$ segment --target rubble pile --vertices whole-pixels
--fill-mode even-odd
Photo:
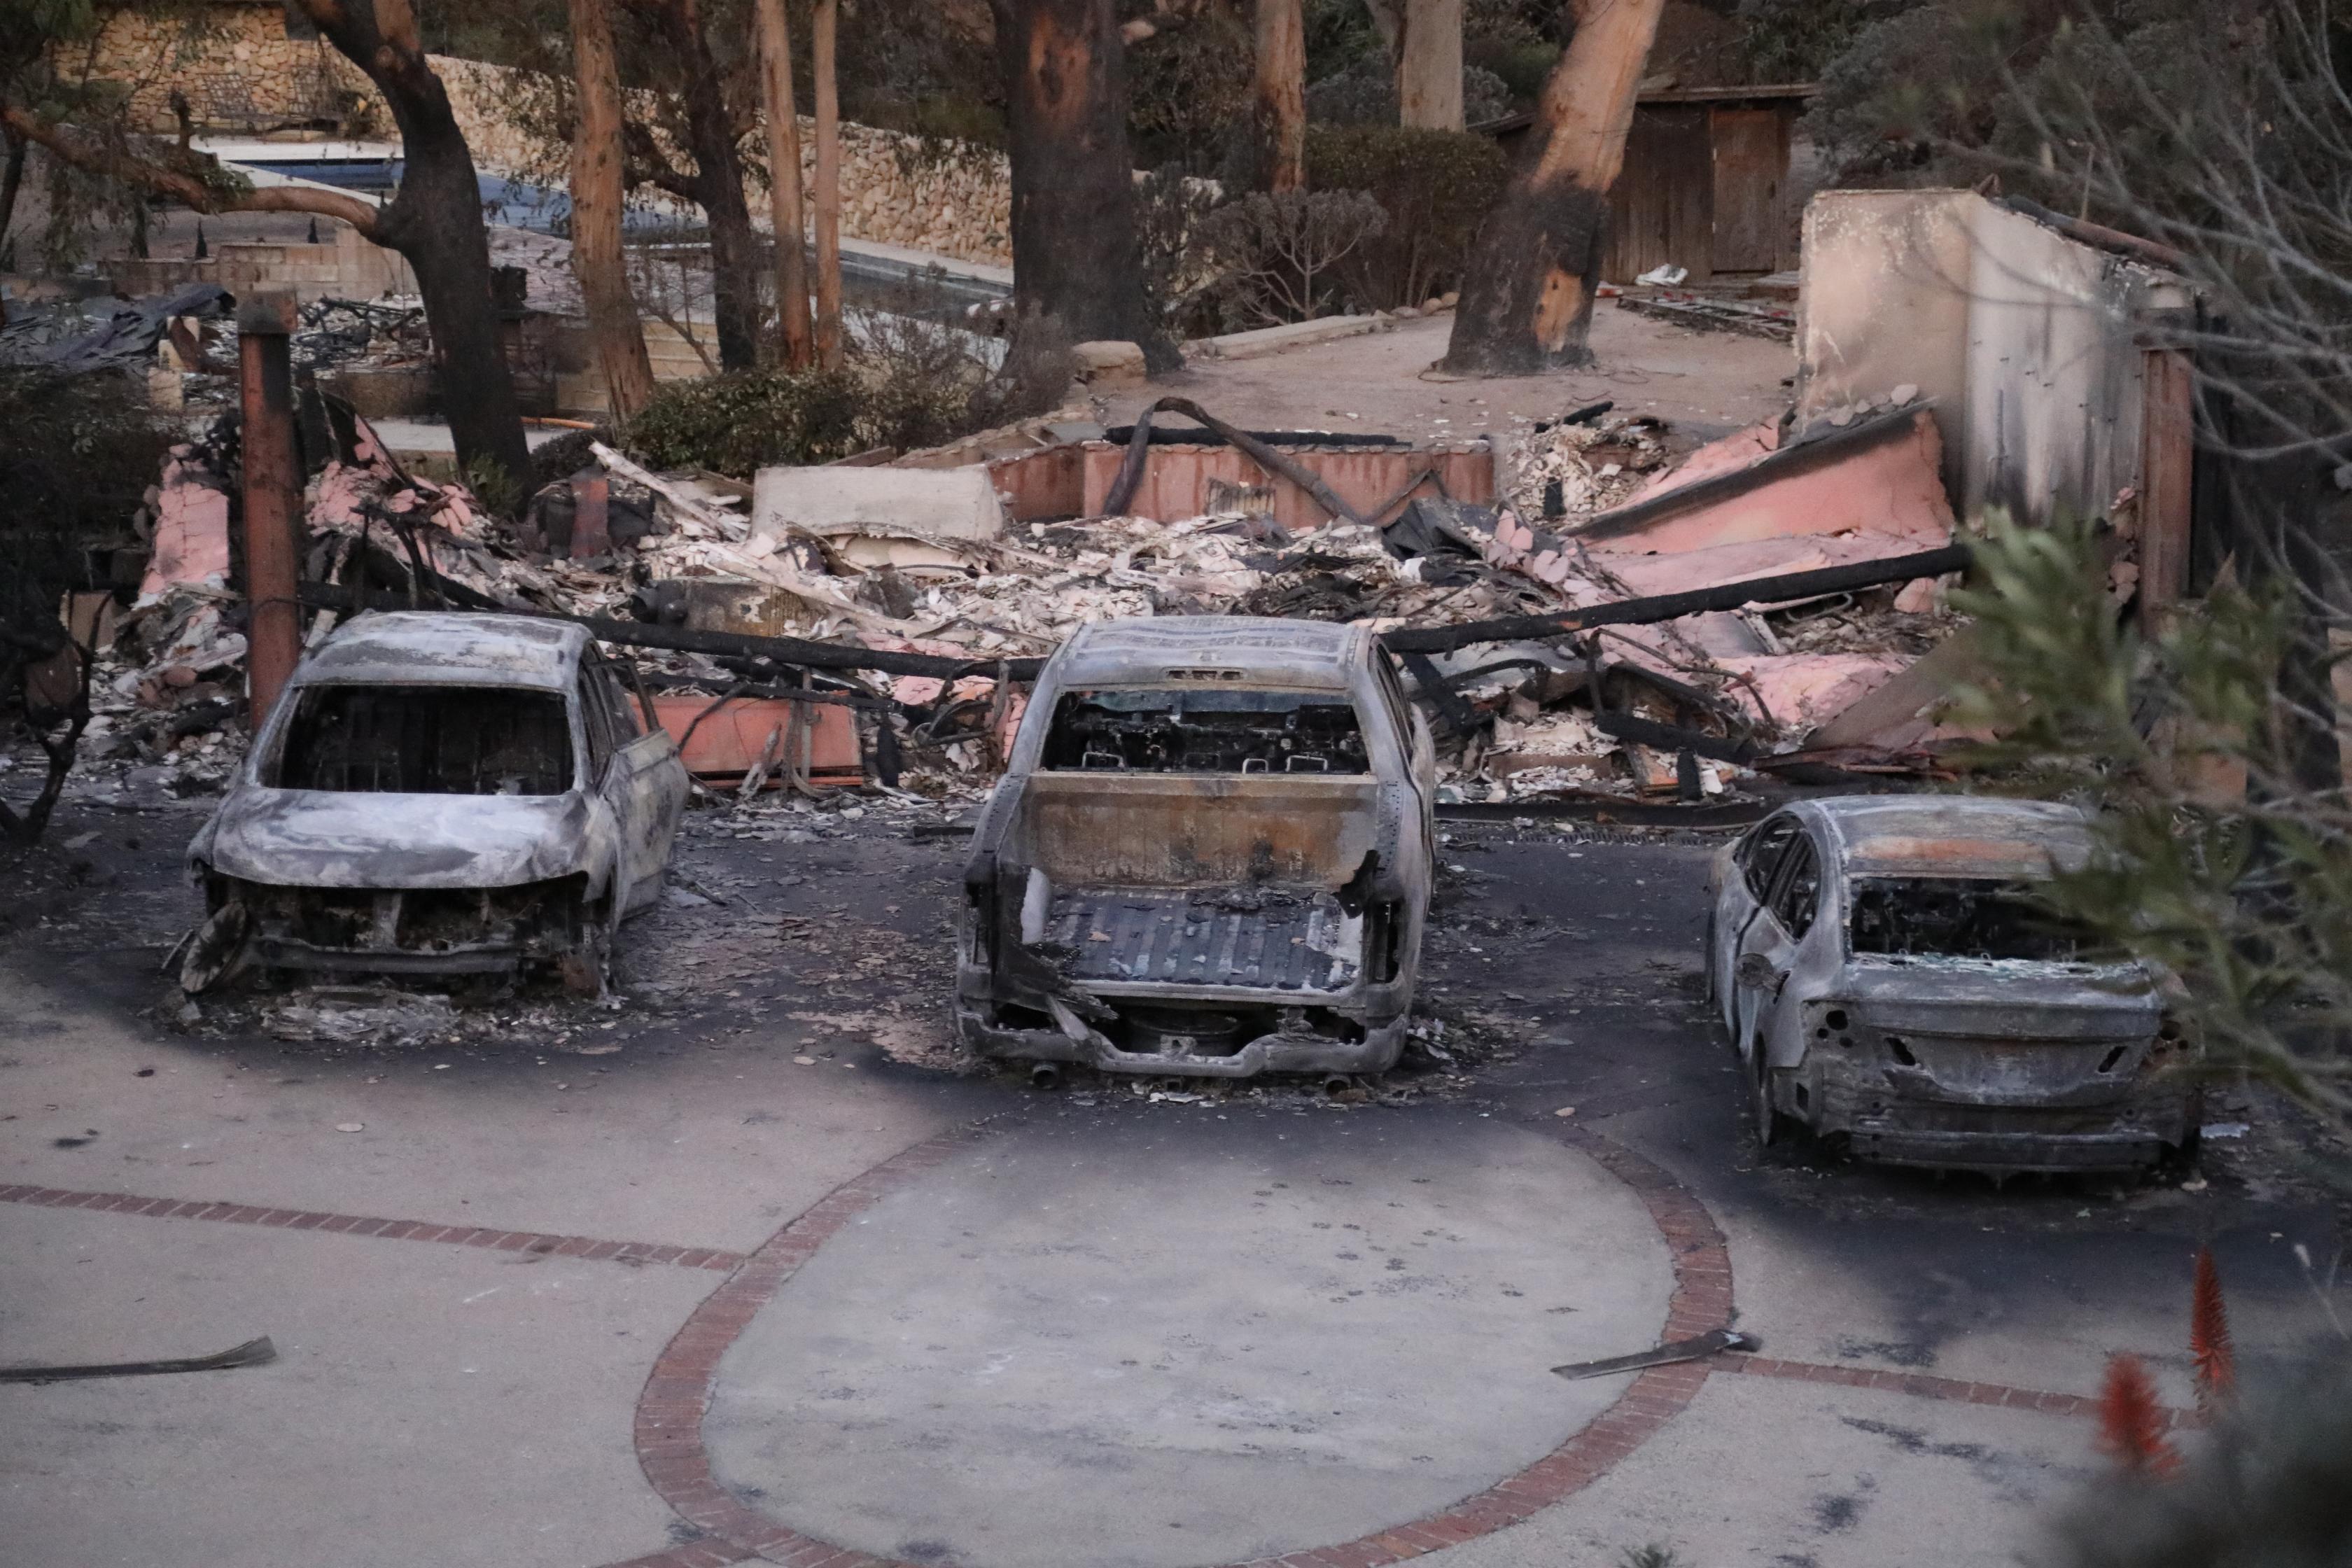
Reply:
[[[1528,519],[1584,519],[1633,500],[1652,475],[1667,466],[1664,424],[1646,415],[1608,419],[1601,412],[1585,411],[1591,417],[1575,416],[1555,422],[1540,422],[1500,461],[1497,489],[1517,516]]]
[[[357,415],[325,399],[335,450],[307,489],[306,580],[401,602],[583,616],[845,644],[957,661],[961,676],[802,671],[744,658],[638,647],[630,658],[675,730],[736,700],[788,700],[795,689],[834,703],[835,767],[936,800],[971,797],[994,774],[1021,710],[1018,689],[998,694],[993,662],[1046,656],[1082,623],[1122,617],[1231,613],[1361,623],[1379,632],[1504,621],[1931,549],[1951,538],[1940,488],[1890,508],[1873,490],[1845,509],[1817,492],[1827,447],[1783,451],[1778,428],[1759,426],[1672,462],[1662,422],[1590,407],[1542,425],[1498,458],[1496,502],[1464,504],[1423,492],[1373,522],[1338,518],[1295,536],[1272,519],[1265,488],[1221,488],[1217,511],[1172,521],[1129,515],[1014,523],[913,516],[805,521],[755,511],[751,487],[713,474],[658,474],[592,440],[580,470],[541,489],[516,521],[498,519],[463,487],[406,474]],[[1717,796],[1804,749],[1809,734],[1917,658],[1953,628],[1935,583],[1449,648],[1409,668],[1438,737],[1447,798],[1499,802],[1580,796]],[[177,447],[141,522],[153,556],[103,676],[99,754],[173,768],[173,789],[203,789],[236,759],[243,607],[229,593],[231,436]],[[1823,429],[1901,489],[1931,457],[1902,426],[1922,408],[1905,389]],[[306,329],[334,351],[390,352],[405,328],[398,309],[325,301]],[[819,770],[774,775],[813,793]],[[309,633],[322,637],[338,612],[318,609]]]

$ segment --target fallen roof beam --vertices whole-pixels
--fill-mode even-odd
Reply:
[[[600,640],[617,644],[718,656],[768,659],[776,663],[812,669],[862,670],[954,679],[969,675],[990,675],[1008,664],[1014,680],[1034,679],[1045,662],[1043,658],[956,658],[783,637],[759,636],[530,610],[479,602],[484,596],[442,578],[433,584],[449,590],[448,598],[469,609],[570,622],[585,626]],[[299,592],[304,605],[337,610],[409,610],[416,607],[404,599],[383,595],[362,595],[336,585],[304,582]]]
[[[1601,626],[1654,624],[1705,612],[1791,601],[1967,570],[1973,557],[1969,546],[1957,543],[1931,551],[1810,571],[1749,579],[1682,593],[1624,600],[1545,616],[1512,617],[1438,627],[1396,629],[1381,636],[1381,645],[1399,656],[1450,651],[1480,643],[1557,639]],[[451,581],[436,577],[431,582],[466,607],[572,622],[611,643],[720,656],[758,658],[810,669],[862,670],[951,679],[1003,670],[1014,681],[1034,681],[1046,662],[1043,658],[962,659],[782,637],[760,636],[509,608]],[[304,582],[299,596],[308,606],[342,610],[406,610],[416,606],[387,595],[361,595],[338,585]]]
[[[1787,602],[1966,570],[1973,560],[1970,546],[1957,543],[1927,552],[1767,577],[1759,577],[1675,594],[1618,601],[1550,615],[1511,617],[1439,627],[1398,629],[1381,636],[1382,645],[1394,654],[1444,652],[1485,642],[1542,640],[1567,637],[1600,626],[1654,624],[1701,613],[1738,608],[1747,605]]]

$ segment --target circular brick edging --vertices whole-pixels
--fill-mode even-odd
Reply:
[[[723,1354],[790,1277],[845,1225],[891,1192],[940,1165],[975,1134],[962,1130],[917,1143],[837,1188],[782,1227],[697,1308],[657,1358],[636,1406],[634,1436],[640,1464],[652,1487],[701,1537],[613,1568],[718,1568],[756,1558],[794,1568],[913,1568],[892,1560],[845,1549],[790,1529],[739,1501],[716,1482],[700,1431]],[[1305,1550],[1232,1568],[1371,1568],[1418,1557],[1517,1523],[1594,1482],[1687,1405],[1709,1375],[1702,1361],[1644,1370],[1604,1411],[1541,1459],[1436,1514],[1334,1545]],[[1723,1236],[1696,1197],[1651,1161],[1599,1134],[1573,1129],[1563,1139],[1636,1193],[1667,1245],[1675,1281],[1661,1339],[1672,1342],[1729,1325],[1733,1302],[1730,1264]]]

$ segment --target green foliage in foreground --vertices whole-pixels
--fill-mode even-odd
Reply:
[[[1982,679],[1958,695],[1954,719],[2001,733],[1973,760],[2012,785],[2096,806],[2104,854],[2084,870],[2057,878],[2051,895],[2063,916],[2085,923],[2124,952],[2167,966],[2187,983],[2183,1008],[2203,1031],[2212,1062],[2266,1077],[2329,1120],[2339,1132],[2352,1131],[2352,1077],[2340,1047],[2352,1016],[2352,822],[2341,787],[2314,790],[2297,780],[2293,763],[2300,736],[2333,716],[2301,714],[2280,694],[2279,672],[2294,632],[2294,600],[2221,584],[2200,605],[2182,607],[2151,637],[2125,626],[2107,597],[2096,536],[2088,525],[2024,528],[1994,512],[1978,558],[1983,586],[1954,596],[1978,620]]]

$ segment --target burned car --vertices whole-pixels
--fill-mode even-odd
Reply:
[[[618,921],[656,900],[688,785],[670,736],[641,721],[651,704],[632,697],[581,626],[509,616],[408,612],[363,614],[330,634],[299,665],[222,803],[191,844],[188,860],[205,894],[209,915],[186,953],[182,984],[199,990],[247,964],[271,970],[444,974],[559,968],[576,989],[602,988]]]
[[[1982,797],[1832,798],[1793,804],[1768,817],[1717,859],[1706,962],[1710,1000],[1740,1056],[1762,1142],[1797,1126],[1843,1142],[1855,1156],[1882,1163],[2008,1173],[2140,1168],[2192,1147],[2201,1108],[2190,1067],[2195,1048],[2167,1005],[2178,982],[2137,963],[2106,959],[2043,908],[2032,885],[2085,863],[2092,848],[2088,819],[2072,807]]]
[[[1042,1082],[1064,1061],[1119,1072],[1240,1077],[1267,1070],[1346,1074],[1386,1070],[1403,1047],[1430,883],[1434,747],[1387,656],[1363,627],[1248,617],[1198,616],[1104,623],[1084,626],[1047,662],[1023,717],[1005,772],[981,816],[966,873],[955,1011],[961,1037],[981,1054],[1037,1062]]]

